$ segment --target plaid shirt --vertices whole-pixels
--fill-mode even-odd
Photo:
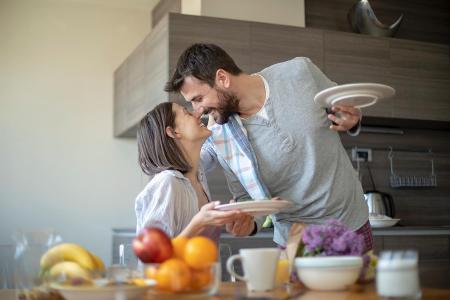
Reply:
[[[214,151],[217,156],[221,158],[228,168],[233,172],[252,199],[256,200],[267,199],[271,198],[270,194],[266,186],[262,180],[259,172],[256,157],[250,144],[247,137],[247,133],[238,115],[235,114],[230,117],[228,122],[223,125],[214,124],[209,128],[212,132],[212,134],[205,143],[204,149],[210,152]]]

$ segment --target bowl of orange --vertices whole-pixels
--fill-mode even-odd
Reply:
[[[173,251],[173,256],[160,263],[156,263],[144,264],[144,276],[148,279],[153,279],[156,283],[155,288],[151,289],[150,293],[158,294],[158,296],[171,295],[178,293],[195,296],[202,295],[212,295],[216,293],[219,287],[221,279],[221,269],[218,260],[218,250],[215,242],[205,237],[200,236],[189,238],[180,236],[171,240]]]

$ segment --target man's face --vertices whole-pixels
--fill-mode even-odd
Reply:
[[[239,100],[234,93],[216,87],[214,88],[192,76],[190,76],[185,78],[184,82],[181,88],[181,93],[186,100],[192,104],[194,110],[198,115],[199,118],[202,114],[210,114],[218,124],[223,124],[227,122],[230,115],[238,112],[239,104]]]

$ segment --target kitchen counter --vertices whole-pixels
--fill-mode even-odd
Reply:
[[[349,290],[333,292],[319,292],[307,290],[299,286],[295,286],[288,291],[286,288],[279,288],[269,292],[257,293],[253,292],[251,293],[247,292],[244,284],[240,282],[236,283],[222,282],[217,295],[201,297],[196,297],[196,299],[214,299],[218,300],[245,299],[262,299],[285,300],[289,299],[296,300],[339,300],[343,299],[350,300],[378,300],[379,298],[376,292],[374,284],[360,285],[354,285]],[[422,300],[446,300],[450,299],[450,289],[438,289],[422,288]],[[139,300],[162,299],[192,299],[192,296],[184,298],[182,294],[175,294],[172,296],[156,297],[150,293]],[[7,300],[15,300],[14,290],[0,290],[0,299]]]
[[[380,228],[372,228],[373,236],[392,236],[399,235],[397,236],[414,235],[450,235],[450,226],[392,226],[394,227]],[[257,233],[253,238],[265,238],[272,237],[273,233],[273,228],[266,228]],[[232,238],[233,236],[227,233],[228,232],[223,232],[221,236],[223,238]]]
[[[396,226],[384,228],[372,228],[373,234],[375,236],[382,236],[405,235],[450,235],[450,225],[446,226]],[[114,228],[112,233],[127,236],[135,236],[135,228]],[[261,230],[258,234],[252,237],[246,237],[249,238],[265,238],[272,237],[273,233],[273,228],[266,228]],[[233,236],[224,231],[220,237],[229,238],[233,237]]]
[[[378,255],[381,251],[388,250],[396,250],[415,249],[419,254],[419,273],[421,282],[423,287],[438,288],[450,288],[450,251],[450,226],[396,226],[387,228],[373,228],[374,244],[374,252]],[[273,228],[262,229],[256,236],[248,237],[235,237],[225,232],[222,233],[220,240],[220,251],[222,267],[222,280],[229,280],[229,275],[226,271],[225,264],[228,257],[233,254],[237,254],[241,248],[277,247],[273,240]],[[135,234],[135,229],[121,229],[113,229],[113,263],[119,263],[118,249],[120,244],[124,244],[126,248],[125,255],[125,262],[135,264],[136,258],[132,254],[131,241]],[[236,265],[236,270],[240,272],[240,265]]]

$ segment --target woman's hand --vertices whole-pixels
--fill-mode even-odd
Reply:
[[[220,204],[219,200],[214,202],[208,203],[202,206],[199,212],[194,216],[193,221],[202,227],[210,225],[211,226],[219,226],[224,225],[233,221],[240,212],[236,210],[228,211],[223,211],[215,210],[215,207]]]
[[[200,210],[193,218],[186,228],[183,231],[180,235],[189,236],[194,236],[198,234],[202,231],[205,226],[221,226],[234,221],[240,213],[238,210],[228,211],[223,211],[215,210],[215,207],[220,204],[219,200],[214,202],[208,203],[202,206]]]

